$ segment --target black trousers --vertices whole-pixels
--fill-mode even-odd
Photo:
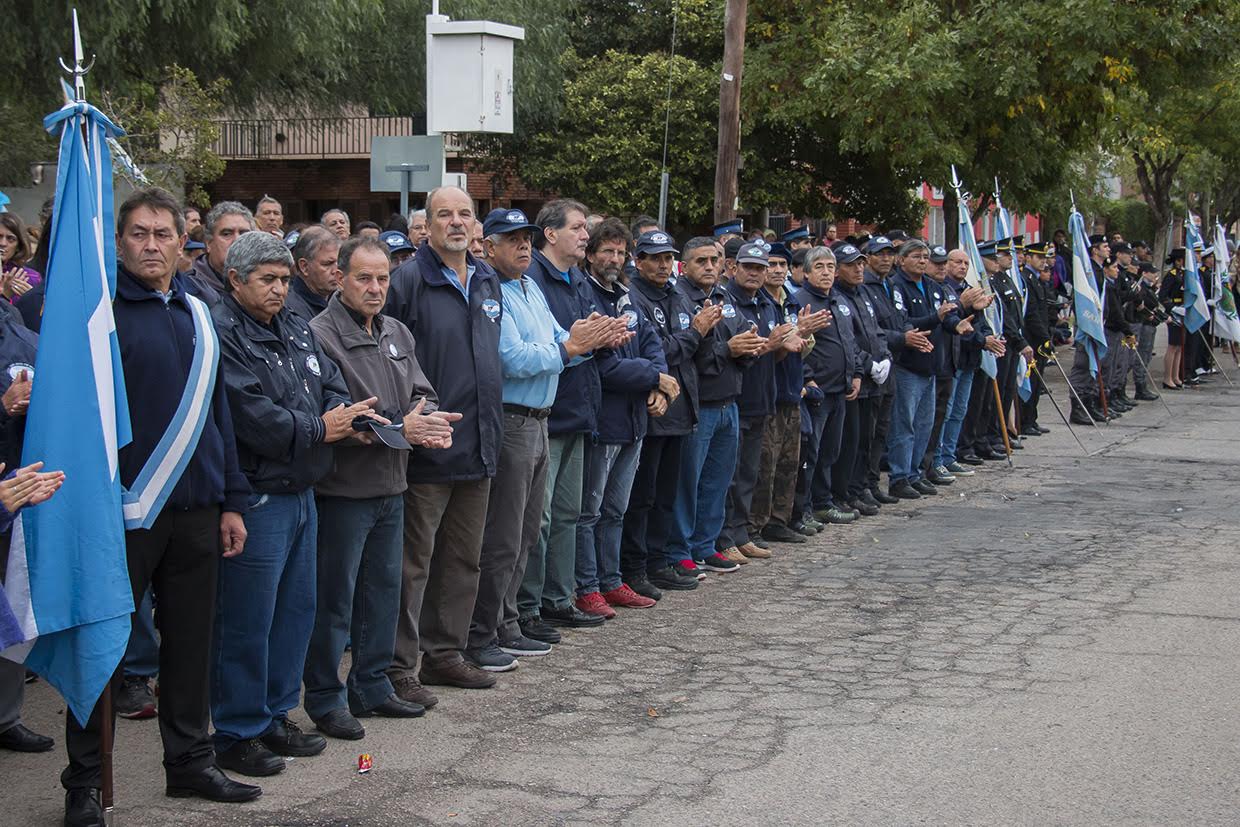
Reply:
[[[862,492],[870,487],[869,476],[871,449],[874,440],[877,421],[877,411],[882,397],[872,396],[860,398],[855,401],[856,411],[857,428],[856,433],[856,444],[847,489],[847,500],[851,502],[861,496]]]
[[[159,722],[164,749],[164,768],[170,782],[196,773],[215,763],[212,744],[208,736],[210,651],[215,609],[218,566],[222,550],[219,530],[220,510],[216,507],[189,511],[163,510],[149,530],[126,531],[126,554],[135,607],[139,605],[149,584],[157,597],[156,625],[160,633],[159,671],[160,679]],[[71,713],[66,712],[66,741],[69,763],[60,778],[65,789],[100,788],[100,709],[97,704],[84,729]],[[122,670],[118,667],[110,688],[120,685]]]
[[[1004,450],[1004,439],[1000,429],[1000,422],[993,390],[993,383],[987,381],[983,383],[988,392],[984,397],[985,403],[979,424],[985,437],[980,441],[999,451]],[[1014,423],[1010,422],[1011,400],[1014,394],[1018,359],[1016,354],[1008,353],[997,360],[997,381],[999,386],[1001,400],[1004,407],[1004,419],[1010,430],[1014,430]],[[989,379],[984,373],[982,378]]]
[[[853,498],[849,493],[860,445],[861,410],[861,399],[844,402],[843,432],[838,457],[831,467],[830,485],[832,505],[846,509]]]
[[[672,510],[680,467],[683,436],[658,436],[648,434],[643,441],[622,530],[620,563],[622,579],[627,582],[646,576],[647,572],[668,566],[664,550],[669,527],[672,521]]]
[[[890,426],[892,401],[895,393],[885,393],[876,399],[873,410],[874,418],[874,427],[869,449],[867,483],[868,487],[872,489],[878,489],[881,473],[881,464],[886,448],[887,439]]]
[[[1044,391],[1044,385],[1042,379],[1044,375],[1047,362],[1047,358],[1039,354],[1035,358],[1036,371],[1031,372],[1030,381],[1031,394],[1029,400],[1020,402],[1021,414],[1021,423],[1022,429],[1038,425],[1038,406],[1040,397]]]
[[[758,481],[763,439],[769,416],[740,417],[740,432],[736,468],[727,494],[725,524],[716,542],[716,550],[723,551],[730,547],[745,545],[751,541],[749,534],[750,513],[755,489]]]
[[[947,408],[954,391],[954,372],[946,375],[939,374],[936,379],[936,390],[934,419],[931,433],[925,454],[921,462],[923,477],[932,468],[935,456],[938,450]]]

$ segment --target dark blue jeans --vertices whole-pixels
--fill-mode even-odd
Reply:
[[[895,393],[892,404],[891,425],[887,443],[889,468],[889,484],[905,480],[913,482],[921,479],[920,463],[928,443],[933,425],[935,398],[935,377],[921,375],[897,365],[894,368]]]
[[[586,445],[585,452],[582,510],[577,526],[576,583],[578,597],[595,591],[608,592],[621,586],[620,547],[623,521],[640,455],[642,442],[627,444],[613,444]]]
[[[702,405],[695,431],[685,439],[681,459],[681,470],[673,513],[675,528],[666,545],[666,553],[669,563],[691,559],[700,561],[715,553],[715,541],[723,528],[727,493],[735,469],[739,440],[739,422],[737,406],[732,402],[722,406]]]
[[[306,713],[314,720],[347,705],[357,710],[368,710],[384,702],[394,690],[386,672],[392,661],[401,590],[403,511],[403,496],[399,495],[362,499],[316,497],[319,526],[317,562],[317,609],[304,671]],[[351,638],[352,655],[347,688],[339,679],[339,668],[344,649]]]
[[[150,678],[158,675],[159,657],[159,643],[156,634],[153,617],[153,592],[148,588],[134,614],[130,637],[123,661],[123,672],[126,677],[139,677]]]
[[[304,662],[315,615],[317,514],[312,490],[294,494],[254,494],[245,518],[248,535],[243,554],[220,561],[212,665],[211,713],[215,728],[214,739],[217,752],[229,749],[235,742],[262,736],[298,704]]]

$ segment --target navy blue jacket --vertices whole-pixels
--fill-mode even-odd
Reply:
[[[16,300],[13,305],[18,311],[26,327],[36,333],[40,331],[47,282],[45,278]]]
[[[598,442],[610,444],[630,444],[645,437],[649,416],[645,405],[650,392],[658,387],[659,375],[667,372],[667,366],[658,333],[638,305],[632,301],[627,288],[617,282],[610,291],[591,277],[589,283],[601,312],[614,317],[625,315],[628,319],[628,328],[636,333],[633,339],[618,349],[595,351],[602,389],[601,405],[598,420]]]
[[[631,281],[629,297],[646,315],[660,339],[669,374],[680,384],[681,392],[663,417],[655,418],[649,422],[649,434],[657,436],[682,436],[690,434],[698,419],[698,377],[695,356],[705,339],[692,327],[693,306],[670,280],[660,288],[638,276]]]
[[[723,307],[723,317],[703,340],[694,357],[698,373],[699,404],[720,407],[735,400],[741,395],[744,372],[753,359],[749,357],[737,358],[732,356],[728,346],[728,340],[750,328],[747,319],[738,311],[729,294],[716,284],[708,294],[687,278],[680,278],[676,287],[693,306],[693,313],[698,312],[706,300]]]
[[[892,298],[891,279],[894,275],[894,271],[885,279],[880,277],[867,267],[864,273],[863,283],[861,287],[862,294],[869,298],[877,316],[879,329],[886,340],[888,348],[894,363],[896,354],[904,349],[904,329],[897,316],[896,309]],[[894,393],[894,382],[889,381],[882,386],[881,393],[875,395],[888,395]]]
[[[185,295],[188,289],[181,276],[173,276],[170,301],[166,302],[118,264],[116,293],[113,307],[129,409],[132,441],[118,451],[118,464],[122,485],[131,486],[156,446],[160,442],[179,405],[193,359],[195,340],[194,322]],[[226,360],[222,351],[210,409],[197,446],[164,506],[179,511],[221,506],[223,510],[245,513],[251,488],[240,468],[226,381]]]
[[[775,363],[776,406],[800,405],[802,388],[809,377],[802,353],[789,352],[783,359]],[[782,323],[796,324],[802,307],[800,301],[786,289],[781,292],[783,300],[779,301],[764,288],[776,308],[778,316]]]
[[[829,293],[823,292],[806,281],[798,295],[799,300],[813,312],[829,309],[833,318],[829,325],[815,333],[815,345],[805,358],[813,379],[824,394],[847,393],[851,388],[851,380],[860,374],[860,358],[848,315],[841,312],[840,307],[844,306],[833,290]]]
[[[848,307],[853,325],[854,340],[859,354],[862,376],[862,382],[859,398],[868,398],[883,395],[884,387],[877,384],[870,375],[873,364],[892,357],[886,336],[880,326],[878,313],[873,300],[863,286],[850,286],[837,279],[831,292]]]
[[[286,298],[285,307],[296,314],[307,320],[311,320],[327,309],[329,299],[321,297],[312,291],[300,276],[294,275]]]
[[[417,360],[438,396],[440,410],[461,413],[463,418],[454,424],[452,447],[442,450],[412,449],[407,476],[410,483],[440,483],[479,479],[495,476],[503,433],[502,390],[503,381],[499,351],[502,298],[500,280],[491,267],[467,254],[467,262],[476,268],[470,281],[468,302],[457,285],[456,276],[445,276],[441,257],[424,241],[414,257],[394,270],[384,313],[404,323],[415,336]]]
[[[781,352],[768,352],[752,360],[743,374],[741,394],[738,400],[738,415],[744,417],[758,417],[774,415],[775,410],[776,388],[776,360]],[[731,280],[725,289],[741,317],[754,328],[758,335],[767,337],[775,327],[783,322],[782,314],[767,292],[761,288],[750,298],[735,282]]]
[[[338,368],[313,338],[308,321],[284,308],[265,326],[249,315],[229,292],[211,309],[221,342],[221,352],[230,409],[236,429],[237,451],[241,468],[256,493],[294,494],[308,489],[333,469],[333,447],[324,441],[327,430],[321,415],[340,404],[351,404],[347,386]]]
[[[924,353],[914,348],[903,348],[895,354],[895,363],[914,373],[928,377],[937,375],[943,352],[951,343],[947,337],[954,335],[954,329],[961,319],[955,308],[940,319],[937,309],[942,300],[942,288],[928,276],[922,276],[920,282],[915,282],[902,270],[896,268],[888,278],[898,322],[902,331],[914,329],[925,332],[933,345],[931,353]]]
[[[581,433],[592,435],[597,434],[599,409],[601,405],[602,389],[597,360],[593,357],[566,369],[560,375],[556,396],[548,423],[548,433],[553,436]],[[595,312],[602,312],[583,272],[575,266],[568,271],[568,281],[541,251],[534,251],[531,264],[525,275],[534,280],[541,289],[556,320],[565,331],[570,330],[573,324]]]
[[[0,395],[4,394],[23,369],[27,371],[27,376],[33,380],[38,339],[38,335],[25,327],[18,321],[14,321],[6,314],[0,314]],[[26,420],[25,414],[15,417],[10,416],[0,404],[0,460],[5,463],[7,471],[12,471],[20,467]]]

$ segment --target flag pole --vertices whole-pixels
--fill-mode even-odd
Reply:
[[[114,763],[113,758],[114,726],[112,682],[110,679],[105,685],[97,703],[100,720],[101,805],[104,811],[105,822],[110,824],[114,803]],[[77,9],[73,8],[72,15],[74,61],[72,67],[61,58],[57,58],[61,68],[73,77],[73,89],[75,101],[80,103],[85,102],[84,76],[94,67],[95,55],[91,57],[89,64],[85,60]]]
[[[1064,378],[1070,394],[1078,403],[1096,429],[1100,430],[1097,422],[1091,414],[1071,382],[1067,374],[1057,357],[1052,361],[1060,371]]]
[[[997,378],[992,378],[992,386],[995,398],[1001,432],[1006,455],[1007,463],[1009,468],[1013,468],[1012,457],[1012,450],[1007,429],[1000,390],[998,385]]]
[[[1042,384],[1042,389],[1050,400],[1066,426],[1084,452],[1088,457],[1092,455],[1073,428],[1069,419],[1058,404],[1050,390],[1041,371],[1040,372],[1034,363],[1032,369],[1039,379]]]
[[[1141,365],[1146,374],[1147,380],[1150,384],[1150,391],[1157,397],[1169,414],[1173,414],[1165,398],[1165,394],[1154,391],[1153,387],[1154,381],[1147,364],[1141,355],[1139,349],[1133,348],[1137,363]]]
[[[1201,338],[1206,351],[1211,361],[1230,386],[1235,387],[1234,383],[1223,369],[1213,353],[1213,349],[1210,345],[1206,337],[1202,328],[1199,328],[1197,332]]]

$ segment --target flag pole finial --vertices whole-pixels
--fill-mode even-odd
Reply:
[[[998,176],[995,176],[994,181],[994,195],[996,202],[999,202],[1001,190]]]
[[[95,62],[95,55],[91,56],[89,63],[85,63],[77,11],[75,7],[72,13],[74,49],[74,62],[71,68],[62,58],[58,59],[59,64],[66,73],[72,75],[75,97],[76,101],[81,102],[85,100],[84,76],[92,69]]]
[[[1071,189],[1069,192],[1072,212],[1076,212],[1077,211],[1075,202],[1074,193]]]

